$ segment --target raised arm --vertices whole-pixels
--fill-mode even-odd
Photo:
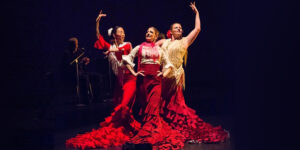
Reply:
[[[102,10],[101,10],[96,20],[96,35],[98,40],[94,43],[94,48],[100,49],[103,50],[109,50],[110,46],[110,44],[104,40],[103,36],[100,34],[99,27],[99,23],[101,19],[101,18],[106,16],[106,14],[102,14]],[[108,52],[107,53],[108,55]]]
[[[190,6],[194,12],[195,14],[195,25],[194,29],[190,32],[186,38],[185,43],[185,47],[188,48],[194,41],[198,35],[201,30],[201,25],[199,13],[196,7],[195,2],[194,2],[190,4]]]
[[[100,10],[98,17],[96,19],[96,35],[98,39],[100,34],[99,27],[99,23],[101,19],[101,18],[106,16],[106,14],[102,14],[102,10]]]

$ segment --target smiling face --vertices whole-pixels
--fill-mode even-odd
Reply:
[[[125,32],[123,28],[122,27],[118,27],[116,31],[115,30],[115,34],[114,32],[113,35],[116,40],[119,44],[123,43],[125,38]]]
[[[181,24],[177,23],[174,23],[171,27],[171,34],[173,35],[175,39],[178,39],[182,37],[182,34],[183,32]]]
[[[152,27],[149,27],[146,33],[145,38],[147,42],[155,42],[158,36],[158,32],[156,28]]]

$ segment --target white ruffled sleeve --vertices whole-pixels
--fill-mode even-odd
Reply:
[[[119,71],[122,66],[122,63],[118,61],[116,57],[114,52],[110,52],[112,53],[109,53],[108,58],[110,64],[113,71],[116,76],[118,76],[118,75],[120,72]]]
[[[122,55],[122,60],[123,64],[128,64],[133,68],[135,66],[134,61],[134,59],[138,53],[140,47],[139,45],[137,46],[133,49],[131,51],[128,55]]]

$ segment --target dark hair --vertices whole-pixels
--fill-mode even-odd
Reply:
[[[166,39],[166,37],[163,33],[159,33],[157,40],[158,41],[162,39]]]
[[[113,36],[113,34],[116,34],[118,28],[124,28],[120,26],[115,26],[112,31],[111,36]]]
[[[114,43],[114,39],[113,34],[116,34],[118,28],[122,28],[124,31],[124,28],[120,26],[115,26],[112,30],[111,34],[110,36],[109,34],[111,43]]]

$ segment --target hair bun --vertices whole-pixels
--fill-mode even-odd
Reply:
[[[109,28],[108,31],[108,36],[111,36],[112,34],[112,32],[113,28]]]

